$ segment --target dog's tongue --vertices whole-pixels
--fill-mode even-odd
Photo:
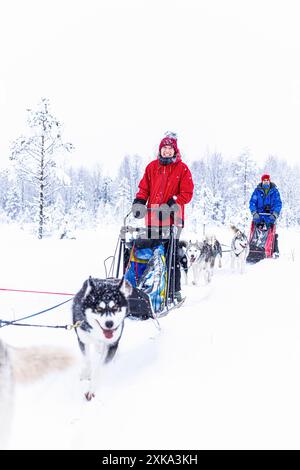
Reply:
[[[103,329],[103,334],[104,332],[105,337],[109,339],[112,338],[113,334],[113,330],[109,330]]]

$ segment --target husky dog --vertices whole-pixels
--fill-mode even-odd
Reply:
[[[220,242],[217,240],[215,235],[209,235],[211,236],[206,236],[205,240],[211,247],[212,248],[211,259],[212,268],[213,268],[216,260],[218,257],[218,267],[221,268],[222,266],[222,250]]]
[[[30,383],[49,372],[57,370],[62,370],[72,365],[75,359],[65,350],[54,347],[49,347],[15,348],[6,344],[0,340],[0,449],[6,448],[8,444],[11,425],[13,417],[14,399],[14,389],[16,383]]]
[[[73,302],[73,323],[79,322],[76,332],[80,349],[83,355],[83,367],[80,378],[90,380],[89,386],[85,396],[88,401],[94,397],[98,383],[102,364],[110,362],[115,355],[123,330],[125,318],[128,312],[128,298],[132,292],[132,285],[125,280],[109,279],[100,279],[90,278],[85,281],[81,289],[76,295]],[[95,347],[90,357],[90,346]]]
[[[177,254],[180,267],[184,274],[185,282],[186,286],[188,282],[188,260],[186,251],[187,251],[188,242],[184,240],[180,240],[178,243],[178,250]]]
[[[192,270],[193,278],[192,285],[198,285],[202,275],[203,277],[205,285],[210,282],[212,273],[211,267],[212,253],[212,249],[209,243],[205,240],[202,242],[190,242],[187,248],[187,255],[189,266]]]
[[[201,271],[203,268],[202,263],[200,263],[200,259],[202,247],[203,244],[197,241],[193,242],[190,240],[187,246],[186,250],[186,254],[188,262],[188,269],[190,269],[191,268],[193,276],[193,281],[191,282],[195,285],[197,285],[200,279]]]
[[[231,225],[231,229],[233,230],[234,234],[231,245],[231,270],[233,271],[238,270],[242,275],[245,271],[246,259],[249,253],[249,244],[247,236],[243,232],[233,225]]]
[[[200,260],[202,259],[204,264],[204,268],[203,270],[205,283],[210,283],[214,270],[215,262],[218,256],[219,262],[219,269],[223,265],[221,264],[222,252],[221,246],[215,235],[207,235],[204,240],[202,246]]]
[[[219,259],[219,267],[221,267],[222,250],[219,242],[214,235],[206,236],[203,242],[190,242],[187,248],[186,252],[190,267],[192,268],[193,276],[193,284],[198,285],[202,273],[204,280],[205,284],[210,282],[213,274],[215,263],[217,256]]]

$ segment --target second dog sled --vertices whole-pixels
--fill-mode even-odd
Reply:
[[[128,316],[133,319],[145,320],[151,318],[160,318],[168,314],[170,310],[180,307],[183,303],[185,299],[178,302],[175,297],[175,277],[173,273],[175,272],[176,240],[177,230],[176,226],[160,227],[137,227],[127,224],[128,213],[124,220],[124,224],[121,228],[114,256],[110,274],[114,273],[113,279],[119,279],[124,276],[133,287],[133,291],[131,295],[128,299],[129,305],[129,311]]]
[[[258,223],[252,221],[250,230],[249,243],[250,250],[247,259],[247,263],[255,263],[260,261],[266,258],[272,258],[274,254],[275,250],[276,242],[276,237],[279,237],[276,233],[276,224],[268,224],[264,221],[263,217],[264,215],[269,216],[269,213],[261,213],[258,215],[262,216],[262,221]]]

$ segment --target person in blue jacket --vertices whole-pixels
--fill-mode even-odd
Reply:
[[[282,203],[279,191],[274,183],[270,179],[270,175],[266,174],[261,176],[261,181],[253,192],[253,193],[250,199],[249,207],[255,224],[258,225],[262,223],[266,223],[267,227],[276,223],[276,221],[280,213],[282,207]],[[278,237],[276,234],[274,252],[278,254]],[[260,215],[263,213],[265,215]]]

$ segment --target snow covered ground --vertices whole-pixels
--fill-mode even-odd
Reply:
[[[83,384],[79,381],[80,357],[74,332],[41,328],[4,327],[0,331],[1,339],[14,346],[49,345],[64,346],[76,356],[76,364],[66,372],[52,373],[30,385],[18,385],[15,398],[15,413],[10,448],[18,449],[300,449],[300,381],[299,374],[300,352],[300,300],[299,291],[300,251],[300,230],[281,230],[279,241],[281,256],[278,260],[265,260],[256,265],[248,266],[244,275],[230,273],[229,254],[224,254],[223,269],[217,269],[210,286],[185,286],[184,293],[188,296],[185,305],[162,319],[160,333],[151,320],[144,322],[127,320],[117,356],[112,364],[105,368],[101,385],[95,399],[87,403],[83,397]],[[89,274],[99,277],[104,276],[103,259],[114,251],[118,228],[106,228],[78,234],[76,240],[34,240],[11,225],[0,229],[1,257],[0,288],[25,289],[76,293]],[[12,319],[36,312],[67,299],[61,296],[0,291],[0,318]],[[34,319],[34,323],[55,324],[71,323],[71,302]],[[228,229],[215,230],[221,243],[230,244],[232,234]]]

